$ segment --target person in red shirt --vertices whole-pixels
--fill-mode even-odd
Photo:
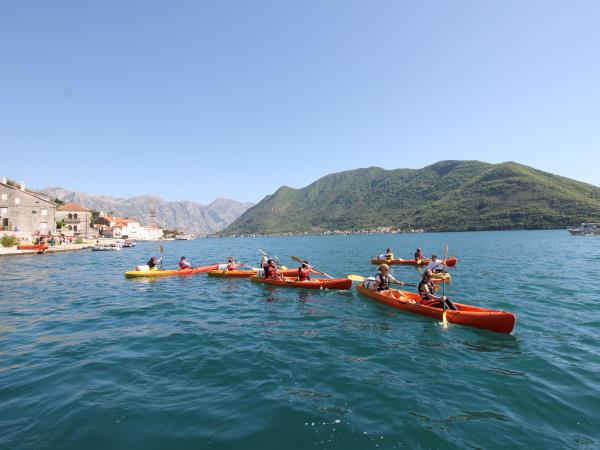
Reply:
[[[274,260],[270,259],[269,258],[268,263],[268,264],[265,268],[265,278],[268,279],[282,279],[283,277],[281,273],[277,267]]]
[[[192,269],[192,266],[189,260],[184,256],[182,256],[179,262],[179,269],[181,270]]]
[[[309,265],[308,261],[303,261],[302,265],[298,268],[298,281],[310,281],[310,274],[312,273],[317,274],[321,274],[321,272],[316,271]]]

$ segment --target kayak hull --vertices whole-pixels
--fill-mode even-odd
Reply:
[[[189,275],[193,274],[204,273],[217,268],[219,264],[215,264],[209,266],[199,267],[191,269],[181,270],[157,270],[133,271],[129,271],[125,273],[125,277],[129,278],[144,277],[155,277],[177,275]]]
[[[446,318],[449,323],[474,327],[500,333],[511,333],[516,323],[516,315],[512,313],[504,311],[477,307],[453,302],[457,306],[458,310],[446,310]],[[443,316],[443,309],[439,307],[428,306],[420,304],[420,296],[414,293],[392,289],[384,292],[378,292],[368,289],[361,285],[357,285],[357,289],[359,293],[374,300],[404,311],[433,318],[441,321]]]
[[[19,250],[44,250],[48,249],[48,245],[44,244],[21,244],[17,246],[18,251]]]
[[[444,282],[447,283],[451,283],[452,281],[452,277],[450,273],[434,273],[432,278],[432,282],[435,284],[440,284]]]
[[[427,265],[432,261],[429,259],[419,260],[415,260],[395,259],[388,261],[389,260],[384,260],[377,258],[372,258],[371,261],[372,264],[381,264],[385,263],[389,265],[406,265],[423,266]],[[445,263],[447,267],[452,267],[456,266],[457,262],[457,258],[452,256],[451,258],[447,258]]]
[[[242,270],[221,270],[215,269],[207,272],[209,276],[222,277],[244,277],[248,278],[256,275],[259,269],[253,268],[254,269]],[[297,275],[297,269],[291,270],[281,270],[281,273],[285,276],[292,276]]]
[[[256,276],[252,276],[250,279],[255,282],[279,286],[283,286],[307,289],[325,289],[346,290],[350,290],[352,286],[352,280],[347,278],[331,279],[319,278],[306,281],[297,281],[295,277],[286,277],[282,280],[278,279],[268,279]]]

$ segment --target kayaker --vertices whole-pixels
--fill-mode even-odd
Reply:
[[[300,267],[298,269],[298,278],[297,276],[298,281],[310,281],[310,274],[312,273],[317,274],[321,274],[321,272],[316,271],[309,265],[308,261],[304,261]]]
[[[417,249],[414,255],[414,259],[417,261],[421,261],[425,259],[421,248],[417,248]]]
[[[227,270],[231,271],[236,270],[239,268],[240,264],[236,262],[235,258],[231,257],[228,258]]]
[[[277,267],[274,260],[269,258],[268,263],[268,264],[265,269],[265,278],[268,279],[282,279],[283,277],[281,273]]]
[[[260,266],[263,270],[268,265],[268,261],[269,259],[267,255],[263,255],[261,259]]]
[[[179,262],[179,269],[181,270],[192,269],[192,266],[189,260],[184,256],[182,256]]]
[[[384,256],[387,262],[389,262],[393,260],[394,259],[394,255],[392,250],[391,248],[387,248],[386,252]]]
[[[437,257],[434,253],[431,257],[431,261],[430,262],[427,266],[427,270],[431,270],[434,274],[435,273],[443,272],[446,266],[443,261],[437,261]]]
[[[432,279],[433,274],[431,270],[427,269],[424,273],[421,281],[418,286],[418,292],[421,297],[421,303],[426,306],[431,306],[432,302],[438,301],[443,304],[444,302],[446,305],[446,309],[457,310],[457,308],[451,301],[451,300],[444,296],[441,297],[434,295],[435,289]]]
[[[160,259],[155,257],[156,256],[152,256],[149,260],[147,264],[148,265],[150,270],[157,270],[157,267],[162,257]]]
[[[390,289],[389,284],[397,284],[403,286],[406,284],[398,280],[393,277],[389,272],[390,269],[388,265],[384,263],[379,266],[377,271],[381,272],[375,276],[377,291],[385,291]]]

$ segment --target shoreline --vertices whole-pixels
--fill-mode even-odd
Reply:
[[[77,251],[89,249],[94,246],[92,244],[67,244],[63,245],[50,247],[42,252],[40,252],[37,250],[19,250],[15,247],[11,247],[7,248],[3,247],[0,247],[0,257],[5,256],[29,255],[41,253],[57,253],[62,252]]]

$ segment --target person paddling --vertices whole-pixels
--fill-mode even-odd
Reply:
[[[152,256],[148,262],[147,265],[148,265],[150,270],[157,270],[157,267],[160,262],[162,258],[162,256],[160,259],[155,257],[156,256]]]
[[[417,249],[414,255],[414,259],[417,261],[421,261],[425,259],[421,248],[417,248]]]
[[[269,258],[268,263],[268,264],[265,269],[265,278],[268,279],[282,279],[283,277],[281,273],[277,267],[274,260]]]
[[[229,257],[228,259],[227,270],[230,271],[236,270],[239,268],[240,264],[236,262],[235,258],[233,257]]]
[[[389,272],[390,268],[387,264],[382,264],[377,268],[380,273],[375,276],[376,282],[377,291],[385,291],[390,289],[389,284],[397,284],[403,286],[405,285],[405,283],[394,278]]]
[[[386,252],[384,255],[385,258],[388,263],[394,259],[394,255],[392,250],[391,248],[387,248]]]
[[[297,276],[298,281],[310,281],[310,275],[311,273],[318,274],[322,274],[322,272],[319,272],[315,270],[310,266],[308,261],[304,261],[300,267],[298,269],[298,278]]]
[[[182,256],[179,262],[179,269],[181,270],[185,270],[192,269],[192,266],[189,260],[184,256]]]
[[[444,296],[440,297],[434,294],[435,290],[434,285],[432,279],[433,274],[431,270],[427,269],[424,273],[421,281],[418,286],[418,292],[421,297],[421,304],[427,306],[431,306],[432,302],[439,301],[443,305],[445,302],[446,309],[457,310],[457,308],[450,299]]]
[[[431,257],[431,261],[430,262],[427,266],[427,270],[431,270],[432,273],[436,273],[443,272],[446,267],[445,263],[437,260],[437,257],[434,253]]]

